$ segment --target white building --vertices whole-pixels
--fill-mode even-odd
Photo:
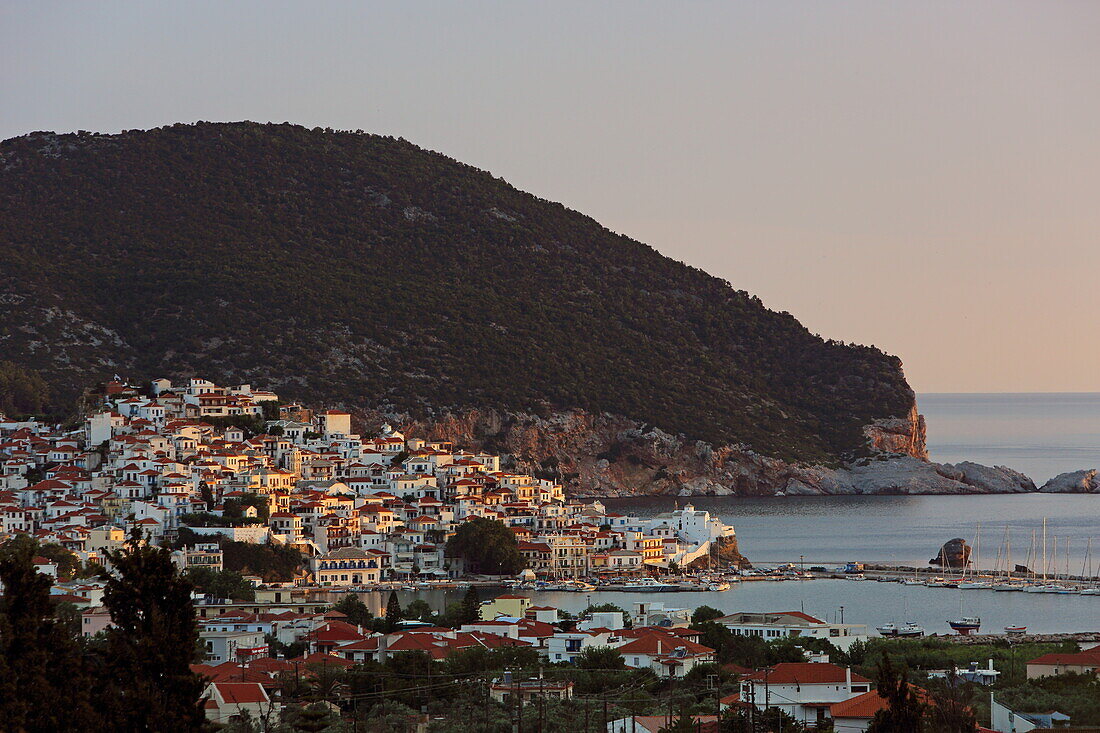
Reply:
[[[832,704],[845,701],[870,690],[870,680],[852,672],[851,669],[828,663],[782,663],[770,668],[757,671],[743,678],[741,685],[741,700],[755,706],[759,711],[771,707],[777,707],[804,725],[815,726],[828,719]]]
[[[756,636],[769,640],[790,637],[806,637],[826,640],[842,651],[846,651],[857,641],[867,643],[866,625],[856,624],[829,623],[798,611],[761,613],[738,612],[716,619],[715,622],[722,625],[736,633],[748,636]]]

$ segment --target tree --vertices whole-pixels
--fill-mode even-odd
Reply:
[[[347,618],[347,622],[359,626],[367,626],[373,619],[373,614],[356,593],[348,593],[338,602],[333,606],[333,610],[343,613]]]
[[[115,574],[105,575],[104,603],[115,625],[106,631],[108,659],[117,707],[115,729],[156,731],[199,730],[205,718],[202,704],[203,680],[188,669],[194,658],[199,640],[194,608],[191,599],[192,585],[177,573],[168,550],[143,544],[136,531],[121,550],[107,553]]]
[[[707,605],[703,605],[696,608],[691,617],[691,622],[693,626],[699,624],[719,618],[726,615],[725,613]]]
[[[7,730],[48,731],[99,730],[108,728],[92,702],[97,682],[76,639],[63,622],[53,618],[54,609],[50,600],[51,578],[38,572],[33,563],[36,542],[15,538],[0,546],[0,580],[5,588],[0,600],[0,723]]]
[[[625,668],[625,661],[622,655],[617,649],[607,646],[592,646],[583,650],[577,658],[576,664],[578,668],[586,670],[620,670]]]
[[[523,568],[525,563],[519,551],[514,533],[501,522],[481,517],[476,517],[461,525],[446,545],[446,554],[451,557],[462,557],[469,571],[493,575],[517,575]]]
[[[922,733],[925,707],[908,681],[908,676],[906,670],[896,671],[888,656],[884,656],[879,666],[876,680],[878,693],[887,703],[886,707],[876,712],[868,728],[866,733]]]
[[[970,688],[959,679],[952,668],[947,675],[946,684],[928,695],[929,701],[926,707],[925,719],[929,729],[941,733],[973,733],[977,728],[976,716],[971,706]]]
[[[385,619],[390,629],[396,627],[397,623],[402,620],[403,616],[402,608],[398,599],[395,591],[391,591],[387,601],[385,615]]]
[[[229,570],[214,570],[210,568],[195,567],[188,570],[185,574],[186,579],[194,585],[196,589],[218,598],[226,598],[238,601],[255,601],[255,587],[245,579],[241,573]]]
[[[402,614],[405,619],[409,620],[430,621],[434,615],[434,611],[426,601],[418,598],[410,602],[404,609]]]
[[[199,482],[199,491],[200,497],[205,504],[207,511],[213,510],[215,506],[216,502],[212,489],[205,481]]]
[[[471,624],[480,619],[480,597],[475,587],[471,586],[464,595],[461,604],[459,612],[459,616],[456,620],[458,625]]]

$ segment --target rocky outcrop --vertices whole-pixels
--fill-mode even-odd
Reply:
[[[683,570],[688,571],[700,571],[708,569],[712,559],[720,565],[731,565],[741,569],[747,569],[752,567],[751,561],[740,553],[737,538],[732,536],[718,538],[718,546],[713,559],[706,556],[698,558],[690,563]]]
[[[939,565],[946,568],[966,568],[970,562],[971,548],[963,538],[954,538],[943,545],[934,557],[929,560],[930,565]]]
[[[938,464],[924,460],[924,423],[915,410],[906,419],[880,422],[865,431],[873,445],[906,448],[906,454],[878,452],[847,466],[804,466],[764,456],[738,445],[716,446],[669,433],[620,416],[573,410],[539,414],[506,412],[492,409],[473,409],[427,421],[401,420],[405,433],[500,453],[510,469],[561,481],[573,496],[702,495],[960,494],[1034,492],[1035,486],[1027,477],[1011,469],[970,463]]]
[[[864,427],[864,434],[873,450],[885,453],[905,455],[924,460],[928,459],[926,444],[927,429],[924,417],[920,414],[914,402],[907,417],[901,418],[880,419]]]
[[[1097,469],[1088,469],[1059,474],[1045,483],[1039,490],[1044,493],[1100,493],[1100,480]]]

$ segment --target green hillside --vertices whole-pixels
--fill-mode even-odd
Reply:
[[[541,411],[565,406],[615,413],[718,444],[743,443],[774,456],[814,460],[834,458],[860,445],[860,426],[875,418],[904,415],[914,401],[897,359],[872,348],[822,340],[788,314],[767,310],[756,297],[604,228],[587,216],[517,190],[498,178],[400,139],[285,125],[199,123],[112,135],[35,133],[0,143],[0,358],[41,371],[58,399],[71,400],[81,386],[116,373],[138,378],[200,374],[212,379],[271,386],[286,396],[422,414],[470,405]]]

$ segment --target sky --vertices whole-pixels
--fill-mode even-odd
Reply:
[[[828,338],[875,345],[899,356],[916,391],[1100,391],[1100,321],[1096,314],[1100,241],[1100,2],[982,0],[686,2],[324,2],[0,2],[0,139],[36,130],[113,132],[197,120],[286,122],[397,135],[494,173],[520,188],[567,205],[668,255],[724,278]]]

